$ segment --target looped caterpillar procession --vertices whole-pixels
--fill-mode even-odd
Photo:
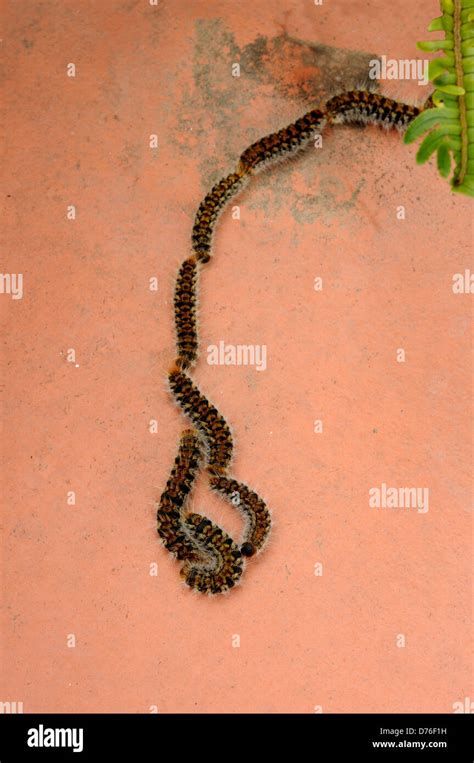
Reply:
[[[161,497],[157,513],[158,532],[166,549],[181,561],[185,561],[180,574],[189,586],[203,593],[224,593],[234,586],[241,576],[243,568],[242,552],[230,537],[208,519],[198,514],[186,514],[186,505],[192,490],[202,456],[202,448],[196,432],[192,430],[185,430],[181,437],[177,456],[165,489]]]
[[[270,513],[264,501],[246,485],[235,480],[227,474],[233,451],[233,442],[230,429],[224,418],[199,390],[185,371],[195,364],[198,356],[198,336],[196,318],[197,300],[196,289],[200,268],[211,260],[212,238],[217,219],[229,199],[241,190],[250,176],[305,149],[326,124],[374,124],[403,131],[419,113],[433,105],[429,98],[423,109],[408,105],[368,90],[352,90],[329,99],[324,110],[311,110],[288,126],[255,142],[241,154],[236,170],[214,186],[199,206],[192,231],[192,254],[182,264],[178,272],[174,301],[177,347],[177,359],[168,376],[169,386],[175,399],[200,433],[187,429],[183,434],[175,463],[158,508],[158,531],[166,548],[184,563],[181,573],[187,585],[205,594],[227,593],[239,581],[243,571],[244,557],[248,559],[260,552],[268,539],[271,527]],[[222,529],[200,514],[186,514],[186,504],[199,469],[205,466],[200,462],[205,460],[210,488],[239,510],[246,522],[241,548]],[[203,460],[200,436],[205,446]]]

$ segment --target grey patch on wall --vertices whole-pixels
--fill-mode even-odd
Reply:
[[[373,54],[347,50],[311,42],[282,34],[272,37],[258,35],[254,41],[241,48],[236,42],[234,35],[221,19],[198,19],[195,23],[195,42],[192,66],[194,87],[191,93],[186,87],[181,94],[181,112],[187,115],[179,124],[183,137],[188,136],[191,125],[195,137],[199,140],[200,170],[205,190],[235,167],[239,154],[255,138],[245,133],[240,126],[246,122],[242,116],[254,99],[255,89],[265,85],[274,88],[276,106],[280,100],[296,103],[294,118],[323,103],[333,94],[367,82],[370,61],[377,57]],[[177,149],[186,154],[192,154],[196,151],[183,140]],[[232,76],[231,65],[239,62],[241,69],[240,79]],[[284,126],[284,122],[269,125],[262,135]],[[189,118],[190,114],[199,114],[199,119]]]
[[[241,48],[237,45],[233,32],[227,30],[220,19],[196,20],[196,38],[193,67],[194,85],[203,95],[203,99],[209,107],[231,108],[237,96],[250,102],[254,94],[245,87],[236,92],[235,81],[241,79],[232,77],[231,68],[232,63],[240,63],[242,77],[260,84],[272,85],[277,93],[287,100],[301,101],[310,106],[312,102],[321,103],[337,91],[349,89],[367,82],[370,62],[377,58],[376,54],[349,50],[311,42],[283,34],[270,38],[260,35],[251,43]],[[224,90],[221,84],[227,80],[229,84]]]
[[[366,182],[363,176],[359,181],[355,189],[351,191],[343,185],[339,179],[330,174],[322,174],[319,182],[315,183],[315,190],[302,193],[294,190],[289,174],[290,170],[283,164],[255,177],[252,184],[246,190],[246,205],[250,209],[260,209],[264,214],[265,218],[270,220],[279,214],[282,208],[287,208],[298,227],[311,224],[317,220],[330,229],[336,218],[339,225],[358,224],[351,212],[357,201],[359,194]],[[276,182],[264,178],[271,173],[280,173]],[[314,173],[314,163],[310,169]]]
[[[265,84],[273,84],[275,88],[285,99],[303,102],[309,105],[313,103],[320,104],[339,91],[346,90],[367,83],[370,61],[378,57],[374,54],[348,50],[311,42],[282,34],[270,39],[260,36],[241,51],[241,65],[246,74]]]
[[[322,177],[317,194],[295,194],[291,209],[292,216],[298,224],[311,224],[317,219],[329,227],[334,217],[338,218],[339,224],[344,223],[344,213],[349,212],[354,206],[361,190],[365,184],[365,179],[361,178],[349,197],[342,200],[338,198],[341,187],[340,181],[330,177]]]

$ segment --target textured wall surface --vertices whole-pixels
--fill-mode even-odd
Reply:
[[[335,92],[363,80],[372,57],[412,58],[439,6],[434,0],[400,0],[394,17],[392,0],[328,0],[318,7],[310,0],[160,0],[154,7],[146,0],[12,0],[3,4],[6,133],[4,158],[2,273],[23,273],[23,298],[0,293],[4,403],[1,471],[3,484],[1,649],[4,666],[0,701],[23,701],[25,711],[238,712],[435,712],[448,712],[473,691],[469,679],[471,505],[469,487],[471,295],[452,293],[452,277],[470,266],[466,237],[469,199],[453,197],[433,166],[415,166],[415,147],[404,147],[399,136],[375,129],[335,128],[323,134],[323,146],[255,178],[237,200],[241,219],[226,209],[215,238],[215,261],[204,271],[200,291],[201,359],[193,376],[230,422],[236,437],[234,475],[260,491],[273,511],[274,528],[268,549],[248,567],[241,586],[229,595],[207,599],[184,588],[175,562],[157,541],[154,505],[166,481],[184,420],[166,393],[165,376],[174,355],[172,292],[177,266],[189,252],[194,211],[211,184],[232,170],[242,149],[261,136],[287,124]],[[267,367],[208,365],[206,347],[219,342],[267,346]],[[429,510],[369,507],[369,489],[382,486],[429,488]],[[200,482],[193,505],[238,537],[241,521]],[[401,81],[381,83],[390,95],[423,102],[428,88]],[[231,76],[234,62],[240,62],[241,77]]]

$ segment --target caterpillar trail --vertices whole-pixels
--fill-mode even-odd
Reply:
[[[317,109],[309,112],[295,122],[277,132],[264,137],[246,149],[240,157],[239,166],[239,171],[243,173],[252,173],[262,170],[276,159],[282,160],[289,156],[307,147],[316,134],[321,130],[325,123],[324,114]]]
[[[419,108],[393,100],[375,92],[364,90],[354,90],[334,97],[326,103],[326,108],[329,122],[336,124],[341,123],[375,124],[389,128],[395,128],[401,131],[405,130],[408,125],[420,112]]]
[[[192,239],[193,249],[198,260],[203,263],[207,263],[211,257],[211,246],[214,227],[220,213],[230,198],[241,190],[246,180],[244,173],[237,172],[229,175],[214,186],[200,205],[197,212],[192,233]]]
[[[232,456],[233,443],[230,429],[225,420],[213,405],[204,397],[186,374],[177,370],[172,370],[169,375],[170,388],[175,398],[186,414],[205,437],[208,448],[208,467],[217,473],[223,473],[229,464]]]
[[[185,259],[178,272],[174,300],[177,349],[177,359],[168,376],[169,385],[174,398],[199,432],[187,429],[182,433],[177,457],[157,510],[158,532],[167,550],[184,563],[180,573],[188,586],[202,593],[213,594],[228,592],[241,579],[245,558],[249,559],[262,550],[271,530],[271,517],[265,502],[254,491],[226,474],[234,451],[230,428],[220,413],[202,394],[187,374],[198,358],[197,303],[197,284],[200,267],[211,260],[213,235],[217,219],[229,200],[242,189],[249,178],[269,166],[296,155],[308,146],[326,125],[349,124],[367,125],[372,124],[403,131],[422,110],[433,106],[430,97],[421,108],[396,101],[370,89],[357,89],[340,94],[327,101],[324,110],[311,110],[288,126],[255,142],[242,153],[235,171],[217,183],[206,196],[198,208],[192,232],[192,255]],[[240,547],[222,529],[200,514],[186,512],[187,501],[199,470],[205,468],[208,474],[210,488],[239,510],[245,521],[245,529]]]
[[[197,300],[196,289],[198,274],[198,266],[196,257],[192,256],[183,262],[179,270],[176,284],[174,302],[178,360],[179,367],[185,370],[196,362],[198,349],[198,341],[196,307]]]
[[[157,514],[158,532],[166,549],[179,560],[186,562],[182,569],[181,574],[189,586],[206,593],[224,593],[236,584],[242,573],[242,553],[232,539],[208,519],[198,514],[186,514],[186,505],[194,483],[202,456],[202,448],[197,434],[192,430],[185,430],[181,436],[178,453],[164,492],[161,497]]]

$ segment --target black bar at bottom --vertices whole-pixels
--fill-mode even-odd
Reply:
[[[297,757],[304,752],[313,761],[331,761],[339,756],[356,755],[381,760],[396,759],[409,753],[419,761],[434,760],[472,763],[474,755],[472,716],[459,714],[405,714],[401,715],[379,714],[312,715],[263,713],[254,715],[240,714],[163,714],[149,715],[127,714],[36,714],[0,715],[0,763],[15,763],[26,761],[85,761],[125,759],[156,762],[161,757],[175,755],[180,759],[185,755],[202,755],[214,759],[238,759],[261,753],[268,756],[276,747],[281,756]]]

